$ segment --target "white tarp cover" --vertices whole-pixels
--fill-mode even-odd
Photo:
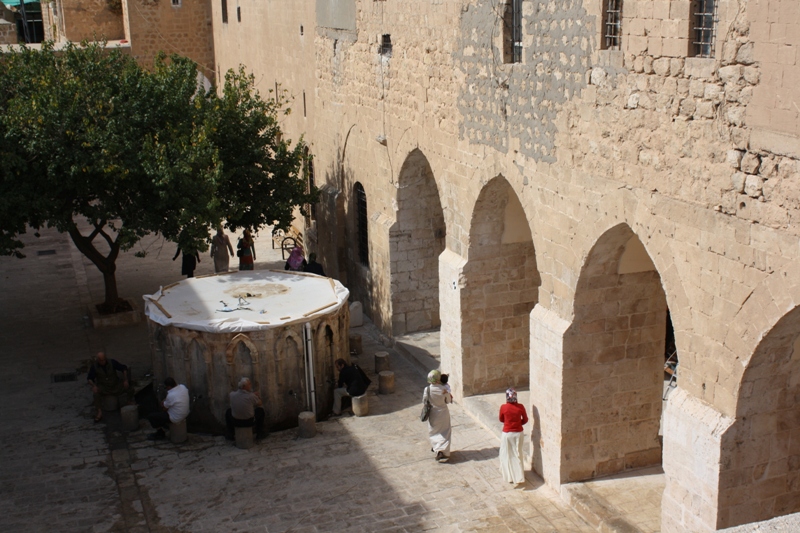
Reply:
[[[160,289],[154,295],[144,295],[146,316],[158,324],[202,331],[226,333],[262,330],[278,327],[297,322],[304,322],[336,311],[348,300],[349,292],[339,281],[311,274],[268,270],[234,272],[187,279]]]

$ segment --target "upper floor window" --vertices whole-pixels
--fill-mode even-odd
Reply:
[[[692,0],[691,11],[692,16],[691,31],[691,42],[690,55],[697,57],[703,57],[710,58],[714,56],[714,51],[716,23],[716,0]]]
[[[503,13],[503,63],[518,63],[522,61],[522,0],[506,0]]]
[[[181,0],[171,0],[171,5],[174,7],[180,7],[181,5]]]
[[[356,215],[356,227],[358,239],[358,252],[359,262],[363,265],[369,267],[369,250],[368,229],[367,200],[365,191],[362,185],[357,182],[354,187]]]
[[[228,23],[228,13],[227,0],[221,0],[222,22],[224,23]]]
[[[621,33],[622,5],[623,0],[605,0],[603,8],[603,44],[602,48],[608,50],[620,50]]]

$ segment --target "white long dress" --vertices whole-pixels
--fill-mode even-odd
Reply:
[[[450,396],[442,384],[433,384],[425,388],[423,395],[423,404],[430,390],[430,395],[429,400],[432,406],[428,421],[429,431],[429,437],[434,453],[442,452],[445,457],[450,457],[451,431],[451,424],[448,403],[450,403]]]

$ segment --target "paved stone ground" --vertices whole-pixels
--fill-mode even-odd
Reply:
[[[498,439],[456,406],[452,409],[454,436],[451,465],[433,462],[424,427],[417,419],[424,379],[408,362],[389,349],[398,393],[380,397],[370,390],[370,417],[349,417],[318,423],[318,437],[298,441],[293,430],[274,434],[249,451],[239,450],[217,436],[192,435],[182,446],[145,441],[145,429],[128,434],[117,431],[114,418],[100,424],[91,423],[91,396],[82,373],[76,382],[51,383],[51,374],[80,369],[100,346],[142,374],[150,365],[143,325],[100,331],[87,328],[86,306],[103,298],[100,274],[74,250],[67,237],[46,230],[38,240],[28,235],[27,259],[1,258],[3,304],[0,309],[3,375],[0,390],[0,440],[5,444],[0,467],[0,531],[119,532],[249,531],[275,532],[372,531],[593,531],[558,496],[533,477],[517,490],[501,481],[497,464]],[[175,249],[150,238],[143,246],[151,252],[145,260],[126,253],[119,260],[118,279],[122,296],[137,298],[179,278],[180,263],[169,261]],[[362,329],[365,349],[361,365],[372,371],[371,354],[386,348],[376,343],[377,332],[368,326]],[[269,240],[263,236],[258,242],[259,268],[283,266],[279,256],[270,250]],[[211,272],[211,261],[206,254],[196,274]]]

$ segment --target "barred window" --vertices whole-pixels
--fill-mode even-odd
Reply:
[[[504,6],[503,17],[503,63],[518,63],[522,61],[522,0],[507,0]]]
[[[716,0],[693,0],[692,5],[691,44],[690,56],[701,57],[709,58],[714,56],[714,52],[716,23]]]
[[[604,19],[603,26],[604,33],[603,38],[603,49],[610,50],[620,50],[621,33],[622,7],[623,0],[604,0],[603,15]]]
[[[360,263],[369,268],[369,252],[368,229],[367,200],[365,190],[361,184],[357,182],[354,187],[356,214],[356,226],[358,237],[358,254]]]

